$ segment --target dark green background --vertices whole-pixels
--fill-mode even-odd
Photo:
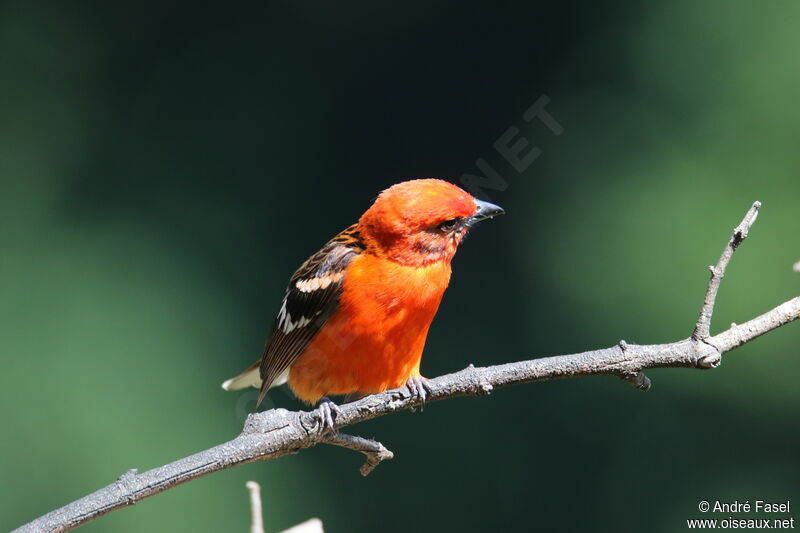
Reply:
[[[257,357],[292,269],[336,232],[354,221],[381,189],[405,178],[476,174],[475,160],[485,158],[509,184],[505,191],[486,190],[509,214],[477,228],[455,258],[453,281],[429,337],[422,370],[430,377],[463,368],[632,342],[668,342],[690,334],[712,263],[752,200],[764,202],[762,216],[725,277],[713,329],[744,321],[799,293],[800,279],[790,268],[799,259],[800,129],[800,6],[795,2],[549,3],[407,2],[395,7],[349,2],[144,2],[120,4],[12,0],[0,2],[0,423],[0,529],[11,528],[113,481],[128,468],[148,469],[234,437],[239,430],[249,396],[221,391],[219,384]],[[397,456],[366,479],[357,474],[361,456],[323,446],[288,458],[217,473],[96,521],[84,531],[246,531],[250,520],[244,481],[254,479],[263,484],[268,532],[318,515],[330,531],[683,531],[701,499],[800,499],[797,326],[788,326],[730,354],[717,371],[654,370],[654,388],[646,395],[611,377],[561,381],[498,391],[490,398],[438,402],[419,414],[401,413],[352,428],[361,435],[379,437]],[[491,146],[512,125],[543,154],[520,175]],[[565,133],[557,137],[537,121],[525,124],[520,115],[542,94]],[[283,391],[271,396],[282,406],[297,406]]]

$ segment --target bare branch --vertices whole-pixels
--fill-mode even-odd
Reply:
[[[716,298],[721,281],[724,276],[729,262],[739,245],[747,238],[750,229],[756,220],[762,202],[756,201],[750,208],[741,222],[733,231],[732,235],[715,266],[709,266],[711,276],[703,304],[692,337],[697,340],[707,339],[710,335],[710,327]]]
[[[330,432],[323,437],[322,442],[329,444],[346,448],[362,453],[366,456],[365,462],[360,469],[361,475],[366,476],[384,460],[392,459],[394,456],[392,452],[386,448],[379,442],[361,437],[346,434],[339,432]]]
[[[743,324],[732,324],[731,328],[709,339],[709,343],[715,346],[720,353],[724,353],[740,346],[760,336],[797,319],[800,308],[800,297],[796,297]]]
[[[324,533],[323,526],[322,522],[317,518],[311,518],[311,519],[283,531],[280,533]]]
[[[464,370],[430,380],[428,403],[454,397],[487,395],[497,388],[520,384],[558,379],[600,375],[616,376],[643,390],[650,388],[650,381],[642,372],[648,369],[666,367],[713,368],[719,365],[723,354],[800,317],[800,297],[796,297],[741,325],[732,324],[731,328],[713,337],[709,336],[710,323],[719,284],[734,250],[745,238],[756,217],[760,203],[756,202],[736,229],[712,274],[701,313],[692,337],[668,344],[636,345],[621,341],[612,347],[568,355],[549,357],[480,368],[471,365]],[[166,465],[142,473],[132,470],[107,487],[41,517],[19,528],[16,532],[66,531],[108,513],[202,476],[241,464],[280,457],[323,442],[363,452],[368,458],[360,470],[364,476],[382,461],[392,457],[391,452],[377,442],[359,437],[324,431],[316,412],[273,410],[248,415],[242,433],[233,440]],[[422,402],[405,387],[369,396],[341,406],[335,420],[335,430],[374,418],[418,406]]]
[[[260,485],[254,481],[249,481],[245,484],[249,492],[251,508],[251,524],[250,533],[264,533],[261,491]]]

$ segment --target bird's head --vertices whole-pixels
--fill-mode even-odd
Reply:
[[[373,253],[405,265],[421,266],[440,261],[450,261],[460,243],[472,225],[480,221],[504,213],[503,209],[493,204],[478,200],[458,187],[446,181],[435,179],[420,179],[399,183],[382,192],[371,207],[359,219],[359,230],[369,250]]]

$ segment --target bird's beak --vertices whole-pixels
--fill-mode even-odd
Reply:
[[[499,215],[505,214],[505,211],[500,207],[494,204],[476,199],[474,199],[477,209],[474,215],[469,220],[470,225],[483,220],[492,218]]]

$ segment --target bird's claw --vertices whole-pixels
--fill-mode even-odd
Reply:
[[[419,399],[424,404],[427,400],[432,392],[432,390],[427,379],[421,376],[414,376],[407,379],[406,385],[411,395],[411,400],[415,400]]]
[[[322,432],[332,431],[334,429],[335,419],[336,416],[342,413],[342,412],[338,405],[327,397],[323,397],[319,402],[317,410],[317,416],[322,427]]]

